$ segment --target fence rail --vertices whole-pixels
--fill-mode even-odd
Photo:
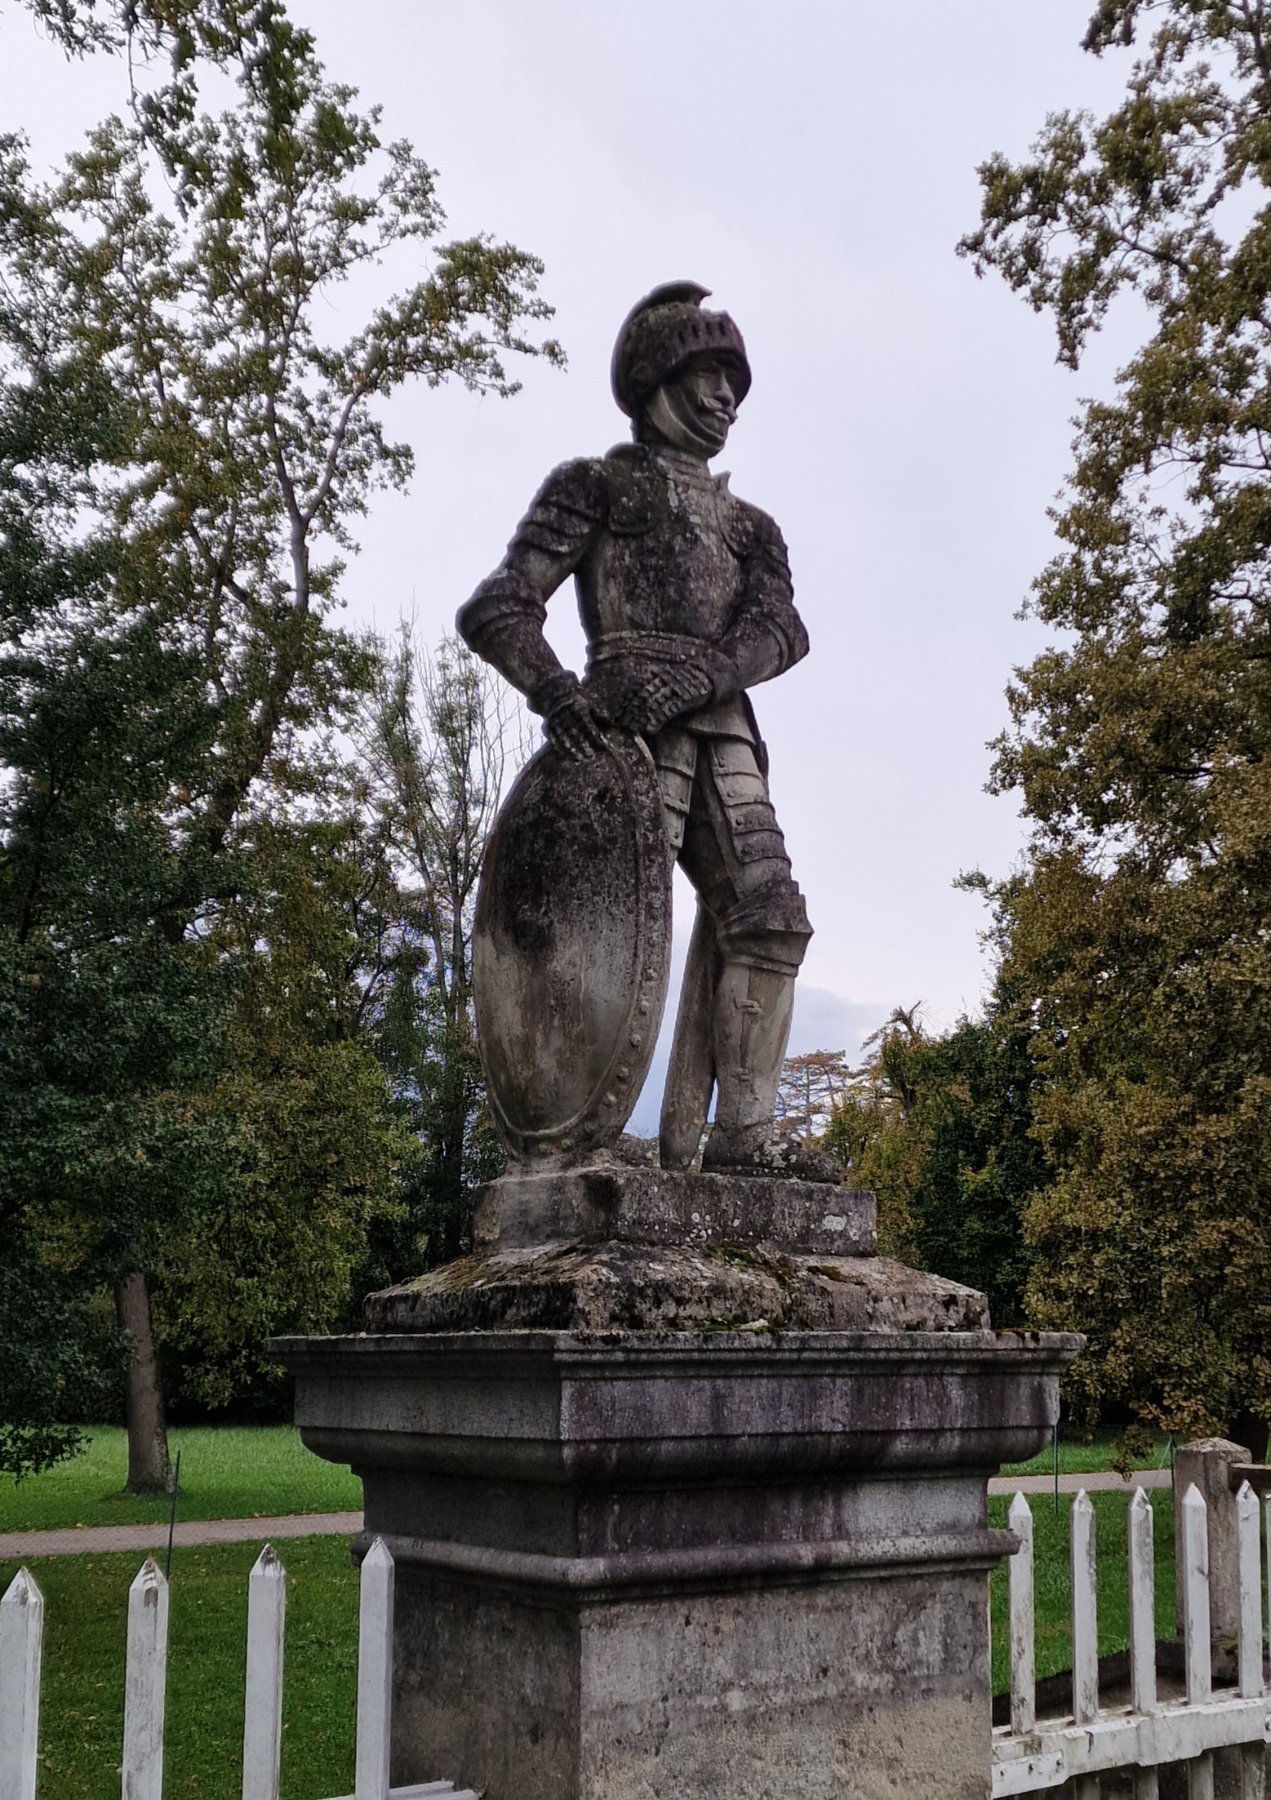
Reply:
[[[383,1542],[377,1538],[363,1561],[360,1592],[355,1791],[343,1800],[480,1800],[473,1791],[443,1780],[390,1788],[391,1692],[394,1560]],[[147,1557],[129,1591],[121,1788],[122,1800],[162,1800],[169,1584],[155,1562]],[[249,1576],[242,1800],[280,1800],[286,1577],[283,1565],[270,1545],[264,1547]],[[0,1603],[0,1800],[37,1800],[40,1685],[44,1613],[44,1599],[28,1570],[18,1571]]]
[[[1038,1721],[1036,1696],[1033,1519],[1025,1497],[1017,1493],[1007,1515],[1020,1543],[1009,1567],[1010,1723],[993,1734],[993,1797],[1045,1792],[1072,1781],[1075,1800],[1099,1800],[1102,1774],[1133,1770],[1134,1800],[1158,1800],[1158,1768],[1168,1764],[1186,1764],[1190,1800],[1214,1800],[1214,1751],[1237,1750],[1241,1800],[1262,1800],[1266,1748],[1271,1742],[1271,1696],[1264,1677],[1259,1503],[1246,1480],[1235,1497],[1238,1599],[1237,1679],[1233,1688],[1213,1691],[1209,1548],[1205,1499],[1193,1484],[1182,1498],[1180,1583],[1185,1694],[1180,1700],[1158,1700],[1153,1510],[1141,1487],[1129,1502],[1127,1554],[1130,1639],[1130,1704],[1102,1707],[1099,1692],[1095,1512],[1083,1489],[1071,1510],[1072,1713]],[[1271,1562],[1271,1494],[1264,1509],[1268,1566]]]

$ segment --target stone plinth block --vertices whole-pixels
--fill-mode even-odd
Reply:
[[[477,1195],[473,1217],[473,1241],[479,1251],[512,1250],[563,1240],[585,1243],[618,1242],[681,1246],[689,1249],[770,1247],[789,1252],[835,1257],[873,1255],[877,1248],[875,1198],[871,1193],[846,1187],[779,1178],[745,1178],[664,1170],[655,1166],[599,1164],[569,1170],[510,1174],[483,1187]]]
[[[986,1525],[986,1476],[1043,1446],[1057,1412],[1057,1378],[1080,1339],[985,1331],[431,1332],[280,1341],[274,1349],[296,1374],[298,1423],[310,1449],[354,1468],[364,1481],[367,1537],[383,1534],[398,1561],[393,1783],[445,1778],[499,1800],[979,1800],[989,1795],[990,1735],[986,1574],[1011,1541]]]

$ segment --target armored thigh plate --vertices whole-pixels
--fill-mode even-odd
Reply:
[[[649,1068],[665,1001],[669,971],[672,864],[657,773],[642,740],[613,730],[606,751],[576,762],[548,745],[526,766],[503,805],[486,848],[477,901],[473,956],[473,981],[479,1043],[492,1111],[509,1147],[521,1159],[585,1152],[616,1141],[629,1117]]]

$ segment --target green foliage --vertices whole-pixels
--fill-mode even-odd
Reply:
[[[381,143],[377,115],[324,75],[310,39],[271,0],[32,0],[32,8],[69,50],[129,50],[131,116],[105,120],[51,184],[33,179],[18,135],[0,138],[0,1066],[7,1112],[0,1192],[5,1267],[45,1263],[61,1272],[65,1304],[90,1308],[99,1285],[139,1271],[157,1280],[160,1333],[189,1347],[182,1380],[205,1400],[223,1400],[256,1370],[262,1329],[336,1322],[372,1225],[392,1215],[391,1182],[404,1145],[368,1040],[359,969],[383,980],[377,936],[396,901],[380,838],[366,831],[332,745],[376,680],[376,655],[333,624],[355,524],[377,490],[409,479],[412,453],[385,433],[384,405],[409,379],[511,394],[510,355],[561,355],[535,334],[545,316],[535,258],[481,238],[443,245],[433,174],[405,143]],[[396,256],[412,279],[348,335],[328,336],[338,289]],[[200,86],[211,69],[235,79],[237,103],[217,116],[204,108]],[[63,1441],[27,1417],[19,1427],[39,1458]],[[36,1393],[57,1393],[56,1341]]]
[[[963,1020],[947,1034],[933,1038],[921,1027],[916,1010],[899,1009],[866,1046],[871,1053],[832,1115],[823,1143],[845,1161],[854,1180],[878,1196],[880,1247],[886,1252],[987,1293],[992,1318],[999,1325],[1018,1323],[1027,1264],[1021,1224],[1024,1205],[1045,1176],[1041,1155],[1030,1133],[1031,1105],[1027,1035],[1000,991],[981,1020]]]
[[[231,1138],[235,1182],[166,1239],[155,1290],[156,1332],[181,1396],[213,1407],[262,1396],[279,1383],[260,1346],[269,1333],[332,1330],[345,1324],[369,1237],[402,1212],[396,1189],[416,1150],[394,1113],[389,1091],[364,1022],[368,983],[373,983],[381,919],[371,903],[385,873],[355,811],[357,795],[344,784],[346,814],[339,816],[340,771],[330,766],[322,780],[329,816],[306,820],[298,807],[260,811],[243,820],[240,854],[252,863],[252,887],[223,908],[208,929],[212,951],[241,970],[241,987],[231,1026],[232,1054],[209,1102]]]
[[[1114,1399],[1168,1429],[1264,1434],[1271,1411],[1271,1243],[1267,1153],[1271,1128],[1271,784],[1271,451],[1266,432],[1271,393],[1271,59],[1271,13],[1261,1],[1103,0],[1086,36],[1091,51],[1142,43],[1123,104],[1105,120],[1060,114],[1019,168],[996,156],[983,168],[984,222],[963,248],[1055,318],[1061,355],[1073,364],[1119,293],[1136,290],[1150,321],[1145,343],[1120,375],[1114,399],[1087,404],[1057,529],[1063,548],[1035,585],[1034,611],[1063,637],[1019,676],[1009,693],[1014,726],[997,747],[996,786],[1017,792],[1034,827],[1027,875],[997,892],[1009,979],[1035,998],[1038,1129],[1057,1175],[1030,1212],[1033,1318],[1088,1329],[1091,1343],[1073,1386],[1090,1407]]]
[[[503,1150],[487,1108],[472,1008],[471,973],[473,912],[482,851],[497,808],[509,757],[518,751],[518,718],[499,679],[455,639],[446,639],[432,657],[420,656],[406,626],[361,720],[360,740],[371,802],[399,886],[401,927],[386,965],[373,1021],[374,1038],[402,1114],[423,1150],[403,1187],[404,1217],[398,1229],[380,1239],[384,1274],[396,1277],[452,1258],[467,1249],[472,1190],[503,1170]]]
[[[82,1434],[70,1421],[95,1415],[102,1407],[105,1387],[113,1371],[108,1334],[94,1328],[95,1323],[74,1282],[64,1272],[31,1254],[11,1236],[0,1264],[0,1315],[6,1323],[0,1330],[0,1473],[21,1479],[37,1475],[79,1449]]]
[[[835,1107],[847,1090],[852,1078],[845,1052],[820,1050],[785,1058],[775,1106],[777,1128],[783,1135],[802,1140],[818,1139],[827,1125]]]
[[[0,1155],[0,1367],[0,1468],[38,1467],[75,1442],[65,1422],[101,1409],[105,1385],[119,1374],[118,1338],[100,1319],[99,1288],[153,1253],[160,1221],[195,1205],[224,1178],[224,1133],[200,1109],[199,1096],[224,1043],[232,973],[209,958],[204,944],[165,929],[201,889],[202,851],[187,841],[173,846],[156,819],[172,778],[183,776],[206,742],[206,709],[186,657],[147,618],[115,620],[95,591],[92,552],[64,554],[51,516],[43,540],[35,529],[38,490],[65,485],[78,445],[28,419],[15,481],[0,484],[18,528],[5,534],[10,556],[0,569],[0,752],[7,774],[0,792],[0,1086],[6,1123]],[[86,594],[59,606],[37,604],[71,571],[83,575]]]

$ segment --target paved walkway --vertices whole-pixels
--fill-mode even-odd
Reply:
[[[361,1512],[341,1512],[185,1522],[178,1521],[172,1538],[176,1548],[235,1543],[273,1541],[319,1535],[353,1535],[362,1529]],[[0,1560],[122,1551],[147,1551],[168,1546],[168,1525],[164,1522],[145,1524],[0,1533]]]
[[[1089,1492],[1116,1491],[1131,1494],[1138,1487],[1149,1489],[1168,1488],[1171,1484],[1171,1470],[1166,1468],[1134,1471],[1126,1479],[1114,1471],[1094,1471],[1076,1474],[1060,1474],[1059,1489],[1064,1493],[1076,1493],[1083,1489]],[[989,1484],[989,1495],[1050,1494],[1054,1489],[1054,1474],[994,1478]]]
[[[235,1543],[270,1542],[319,1535],[353,1536],[362,1529],[362,1513],[353,1511],[176,1523],[173,1541],[176,1548]],[[0,1560],[35,1559],[66,1555],[167,1549],[168,1535],[167,1523],[0,1533]],[[1060,1476],[1060,1492],[1074,1493],[1080,1490],[1132,1492],[1135,1487],[1160,1488],[1170,1485],[1170,1472],[1168,1468],[1134,1472],[1127,1481],[1110,1471]],[[1003,1477],[989,1482],[990,1495],[1047,1494],[1053,1492],[1053,1475]]]

